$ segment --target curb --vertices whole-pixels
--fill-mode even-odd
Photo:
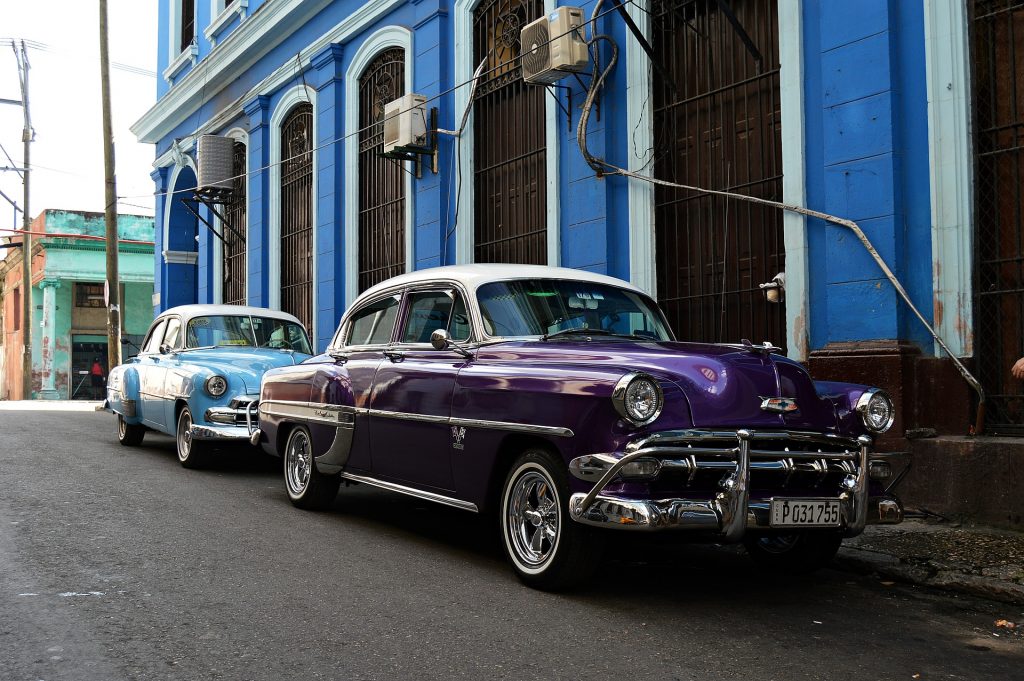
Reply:
[[[941,569],[928,563],[919,565],[906,562],[895,556],[875,551],[850,547],[842,547],[836,557],[835,564],[841,569],[862,574],[877,574],[897,581],[967,594],[1016,605],[1024,605],[1024,585],[988,577]]]

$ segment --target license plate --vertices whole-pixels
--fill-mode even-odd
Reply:
[[[772,499],[770,525],[774,527],[840,527],[840,505],[838,499]]]

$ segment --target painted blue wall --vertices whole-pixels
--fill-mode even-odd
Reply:
[[[896,0],[808,0],[803,5],[804,104],[807,205],[859,221],[921,308],[931,315],[930,215],[922,3]],[[244,112],[216,133],[238,126],[249,131],[248,279],[251,304],[269,304],[266,276],[276,249],[267,243],[271,117],[283,93],[302,82],[316,89],[317,167],[317,345],[325,347],[344,308],[345,246],[343,239],[345,168],[344,145],[345,73],[360,45],[381,26],[400,25],[413,31],[414,91],[437,98],[440,128],[455,129],[462,114],[454,110],[454,20],[451,0],[409,0],[340,45],[326,47],[302,68],[294,56],[365,3],[354,0],[335,0],[247,69],[243,75],[217,92],[204,93],[205,102],[198,109],[182,113],[177,125],[157,145],[157,155],[167,152],[173,140],[185,138],[280,67],[295,62],[294,75],[274,91],[243,101]],[[927,336],[850,232],[812,220],[808,222],[810,343],[813,351],[833,342],[875,339],[907,339],[922,343]],[[575,79],[564,80],[556,94],[572,120],[559,110],[560,264],[630,278],[629,209],[626,179],[619,177],[595,178],[576,145],[576,131],[584,92]],[[457,183],[453,138],[440,136],[438,174],[426,170],[412,185],[414,264],[418,268],[455,263],[455,237],[448,226],[455,222]],[[627,121],[626,46],[632,38],[617,15],[602,19],[603,28],[619,45],[619,62],[591,119],[588,138],[591,152],[626,167],[634,150],[635,121]],[[194,289],[199,302],[213,302],[212,237],[200,227]],[[209,23],[209,1],[197,0],[200,60],[212,50],[202,31]],[[160,0],[160,71],[167,66],[168,0]],[[161,265],[156,287],[166,308],[174,294],[162,279],[178,266]],[[234,20],[217,39],[222,42],[239,28]],[[155,173],[158,192],[166,190],[167,174]],[[459,229],[470,228],[472,216],[458,215]],[[611,53],[606,44],[601,50],[605,64]],[[250,0],[249,18],[261,3]],[[463,190],[474,179],[463,172]],[[594,2],[581,3],[588,16]],[[158,204],[158,226],[164,208]]]
[[[854,3],[835,0],[805,2],[803,48],[805,68],[806,182],[809,207],[857,221],[923,312],[931,315],[931,257],[927,122],[925,83],[923,5],[895,0],[864,0]],[[871,339],[906,339],[923,343],[929,336],[850,230],[812,219],[808,222],[811,350],[819,349],[830,343]]]

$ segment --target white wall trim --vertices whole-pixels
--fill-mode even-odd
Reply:
[[[631,128],[637,127],[630,140],[633,145],[628,154],[628,170],[649,176],[653,176],[653,163],[649,162],[657,151],[652,148],[654,140],[651,89],[651,62],[636,39],[629,36],[626,43],[627,89],[627,119]],[[654,212],[655,198],[654,184],[643,181],[629,181],[628,190],[630,269],[630,281],[656,298],[656,265]],[[647,38],[650,39],[650,16],[647,11],[650,2],[643,2],[643,8],[630,4],[627,10]],[[649,149],[651,157],[646,157]]]
[[[560,265],[560,179],[559,157],[560,141],[558,131],[558,105],[547,96],[545,117],[547,149],[546,158],[547,232],[548,265]],[[474,117],[471,111],[461,142],[460,162],[462,177],[462,190],[458,198],[458,211],[460,223],[455,226],[456,262],[460,264],[474,262],[474,223],[475,219],[473,127]],[[454,6],[455,44],[455,81],[457,85],[470,81],[478,64],[473,63],[473,49],[472,14],[480,0],[456,0]],[[461,123],[463,113],[470,104],[469,98],[471,87],[467,85],[455,91],[455,124]],[[545,12],[552,12],[555,7],[555,0],[545,0]]]
[[[186,251],[166,250],[166,249],[162,251],[163,260],[168,264],[175,264],[196,265],[198,261],[198,251]]]
[[[170,14],[168,18],[168,51],[167,55],[168,65],[163,74],[164,78],[169,82],[176,75],[180,72],[186,63],[195,64],[198,54],[195,44],[196,29],[198,22],[198,2],[193,5],[193,33],[192,48],[184,50],[179,50],[180,42],[182,0],[169,0],[168,7]]]
[[[162,244],[164,248],[163,253],[168,264],[173,264],[177,261],[167,260],[167,254],[179,253],[179,251],[166,250],[169,243],[169,225],[172,213],[173,201],[184,195],[174,193],[177,189],[176,185],[179,175],[184,168],[188,167],[197,174],[197,168],[194,161],[190,156],[183,154],[178,154],[177,161],[169,173],[166,193],[164,199],[164,206],[162,232]],[[193,259],[192,265],[197,261]],[[195,250],[198,251],[198,243]],[[195,189],[193,187],[184,189]]]
[[[213,302],[223,304],[223,251],[224,245],[220,238],[213,237]],[[241,128],[237,127],[227,131],[224,135],[244,144],[246,148],[246,161],[245,168],[248,169],[248,159],[249,139],[248,132]],[[246,224],[243,234],[246,238],[245,243],[245,254],[244,259],[246,268],[245,293],[246,302],[248,302],[249,293],[248,258],[248,228],[249,208],[246,204]],[[213,215],[213,221],[214,227],[223,238],[224,228],[221,219]],[[247,172],[245,180],[246,199],[247,203],[250,195],[252,175]]]
[[[272,0],[264,3],[191,70],[129,128],[141,143],[158,143],[199,106],[204,94],[216,93],[245,74],[263,56],[286,40],[295,30],[331,2],[331,0]],[[222,128],[242,113],[244,103],[256,95],[276,91],[294,78],[296,70],[308,67],[311,57],[331,43],[343,43],[369,25],[408,0],[378,0],[365,3],[300,51],[297,57],[288,60],[206,122],[193,134],[198,135]]]
[[[281,128],[285,118],[296,104],[308,102],[313,105],[312,152],[312,195],[311,218],[313,229],[312,296],[313,316],[312,327],[316,325],[318,296],[317,292],[318,272],[316,243],[318,182],[317,119],[316,90],[309,86],[299,84],[285,91],[273,111],[270,122],[270,157],[268,203],[268,236],[267,241],[268,263],[268,307],[277,310],[281,310],[281,276],[280,253],[281,231],[280,207],[281,203]],[[314,327],[308,330],[311,338],[316,338]]]
[[[227,0],[210,0],[210,7],[211,24],[204,30],[204,35],[213,47],[218,37],[233,19],[236,14],[243,21],[247,14],[249,0],[235,0],[227,3],[221,11],[220,6]]]
[[[783,200],[786,204],[806,206],[806,179],[802,15],[802,0],[778,0],[780,65],[780,103],[782,134]],[[805,217],[786,210],[783,215],[784,241],[786,260],[786,325],[788,357],[805,362],[809,353],[809,307],[808,248]]]
[[[973,258],[973,167],[971,131],[968,27],[964,0],[924,0],[927,101],[928,114],[934,319],[936,330],[957,356],[973,356],[973,344],[972,266]],[[936,343],[933,348],[936,356],[943,354]]]
[[[384,49],[401,46],[405,51],[405,93],[413,93],[415,53],[413,49],[413,35],[411,31],[399,26],[387,26],[374,33],[364,41],[354,55],[345,74],[345,105],[344,120],[345,148],[344,155],[345,163],[344,250],[344,287],[346,308],[358,296],[359,228],[359,134],[354,134],[359,128],[359,78],[377,55]],[[415,194],[412,174],[405,173],[405,246],[406,272],[414,270],[414,220]]]

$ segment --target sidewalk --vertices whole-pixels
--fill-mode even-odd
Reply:
[[[961,592],[1010,603],[1024,605],[1024,533],[986,528],[965,526],[941,519],[909,518],[898,526],[869,526],[861,536],[845,541],[836,560],[840,566],[859,572],[871,572],[893,580]]]
[[[84,412],[95,411],[102,405],[102,401],[68,400],[36,400],[8,401],[0,400],[0,411],[67,411]]]

